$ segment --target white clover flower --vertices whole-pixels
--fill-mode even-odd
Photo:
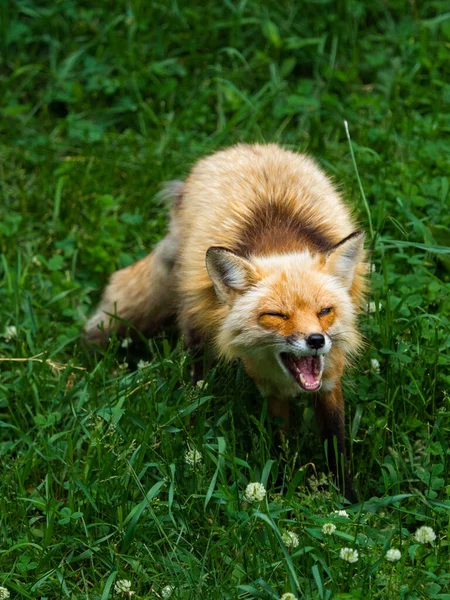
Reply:
[[[345,561],[349,563],[356,563],[358,560],[358,550],[345,547],[340,549],[340,558]]]
[[[4,337],[6,343],[12,341],[10,340],[17,337],[17,329],[15,326],[11,325],[12,326],[6,326],[3,335],[2,333],[2,337]]]
[[[198,380],[195,386],[201,390],[206,390],[208,386],[208,383],[203,380]]]
[[[323,534],[328,535],[332,535],[337,528],[336,527],[333,523],[325,523],[322,528],[322,530]]]
[[[121,344],[121,347],[126,349],[127,348],[133,343],[133,340],[129,337],[125,337],[127,338],[124,338]]]
[[[339,516],[348,518],[349,516],[349,515],[346,510],[337,510],[333,513]]]
[[[376,358],[372,358],[371,361],[371,368],[374,372],[379,373],[380,373],[380,363]]]
[[[280,598],[280,600],[297,600],[297,597],[293,595],[295,594],[289,593],[284,593]]]
[[[128,369],[129,366],[127,362],[125,361],[123,361],[123,362],[119,364],[118,369],[119,373],[125,373]]]
[[[163,600],[167,600],[171,596],[175,589],[175,586],[171,585],[166,585],[161,591],[161,598],[162,596]]]
[[[431,527],[425,526],[420,526],[416,531],[414,535],[417,542],[425,544],[426,543],[431,543],[436,539],[436,535],[434,531]]]
[[[376,312],[376,303],[373,301],[371,301],[367,303],[366,308],[367,312],[372,313]]]
[[[370,313],[375,313],[377,310],[378,308],[379,313],[382,309],[382,305],[383,306],[381,302],[378,302],[378,305],[375,301],[371,301],[366,304],[366,311]]]
[[[203,459],[201,452],[195,449],[192,449],[187,451],[184,456],[184,462],[191,467],[200,466],[201,466],[202,462],[202,457]]]
[[[286,547],[291,548],[296,548],[299,544],[299,538],[297,534],[291,531],[287,531],[282,534],[282,540]]]
[[[397,562],[401,557],[401,553],[398,549],[394,548],[390,548],[387,552],[385,557],[387,561],[392,562]]]
[[[132,591],[131,590],[131,583],[129,580],[123,579],[119,579],[121,580],[117,580],[114,586],[114,590],[116,594],[120,594],[127,595],[130,597],[136,592]]]
[[[6,587],[0,586],[0,600],[5,600],[10,597],[10,593],[8,589]]]
[[[258,482],[254,482],[247,485],[244,496],[247,501],[252,503],[255,502],[261,502],[265,498],[266,494],[266,490],[263,484]]]
[[[150,362],[148,361],[141,360],[137,363],[137,367],[139,371],[140,370],[144,369],[150,365]]]

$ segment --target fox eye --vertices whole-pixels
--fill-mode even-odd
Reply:
[[[331,313],[332,309],[332,307],[328,307],[321,310],[318,314],[319,317],[322,317],[327,315]]]
[[[288,316],[284,314],[270,311],[269,311],[261,314],[260,317],[267,316],[277,317],[283,319],[283,320],[287,320],[288,318]]]

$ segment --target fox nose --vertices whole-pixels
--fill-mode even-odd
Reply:
[[[321,334],[312,334],[308,336],[306,340],[308,345],[312,348],[317,350],[321,348],[325,345],[325,337]]]

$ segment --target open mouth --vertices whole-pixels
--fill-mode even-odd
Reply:
[[[303,356],[299,357],[289,353],[281,353],[281,358],[284,364],[300,386],[307,391],[316,391],[320,389],[322,382],[322,376],[324,364],[324,360],[323,356]]]

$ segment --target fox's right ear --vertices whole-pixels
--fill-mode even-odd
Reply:
[[[213,283],[216,294],[219,300],[226,303],[230,302],[234,296],[234,292],[244,291],[257,281],[257,275],[254,266],[246,259],[223,247],[211,247],[207,250],[206,257],[206,267],[209,275]]]

